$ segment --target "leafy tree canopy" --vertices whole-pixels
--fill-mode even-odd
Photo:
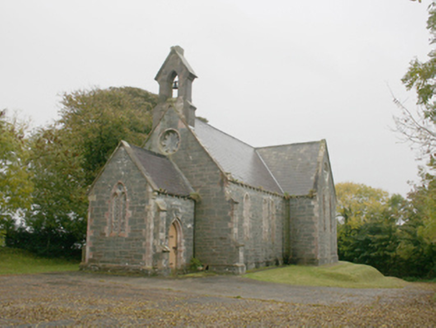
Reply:
[[[375,267],[385,274],[403,277],[411,276],[420,277],[433,277],[436,273],[436,247],[424,236],[428,230],[425,225],[425,213],[429,210],[427,197],[422,198],[422,190],[418,190],[405,199],[400,195],[389,195],[386,191],[361,184],[349,183],[338,183],[336,187],[338,200],[337,207],[337,212],[342,219],[338,221],[338,253],[340,259],[357,263],[367,264]]]
[[[71,149],[75,149],[82,158],[82,167],[85,171],[86,184],[90,184],[118,144],[122,140],[138,145],[142,144],[151,128],[152,122],[151,110],[157,105],[157,96],[139,88],[125,87],[121,88],[95,89],[88,91],[82,90],[63,95],[61,112],[61,117],[59,121],[62,137]]]
[[[15,119],[9,121],[6,117],[6,111],[1,111],[0,114],[0,230],[10,228],[13,223],[13,218],[17,211],[24,211],[30,208],[31,202],[31,193],[33,189],[27,163],[29,152],[27,141],[25,137],[26,125]]]
[[[420,236],[426,239],[426,241],[436,245],[436,180],[434,176],[428,173],[421,172],[421,176],[422,180],[420,185],[416,186],[414,190],[409,193],[409,198],[411,202],[411,212],[413,213],[413,217],[418,217],[422,224],[419,228],[418,232]]]
[[[436,168],[436,55],[436,49],[433,49],[428,55],[428,60],[425,62],[415,59],[411,61],[409,68],[402,80],[408,90],[415,90],[417,97],[417,106],[416,113],[412,112],[397,100],[395,100],[401,110],[400,116],[396,118],[396,122],[397,130],[404,136],[406,140],[411,141],[413,146],[418,148],[428,159],[427,166],[420,169],[420,173],[421,181],[410,194],[410,199],[415,212],[419,213],[423,225],[420,229],[420,234],[436,245],[436,178],[435,174]],[[436,43],[436,1],[432,1],[428,8],[428,13],[427,28],[431,36],[430,43],[432,45]]]
[[[337,201],[337,210],[339,215],[343,218],[345,222],[349,222],[350,224],[359,225],[377,216],[386,211],[389,206],[389,196],[388,192],[365,185],[348,182],[344,183],[339,183],[336,185]]]
[[[409,68],[407,72],[402,79],[402,81],[408,90],[415,90],[417,97],[417,109],[415,113],[407,108],[396,99],[394,100],[401,110],[401,114],[395,118],[397,129],[406,139],[419,148],[424,153],[434,157],[436,153],[436,103],[435,99],[436,85],[436,51],[434,48],[428,55],[428,61],[423,62],[416,58],[411,61]],[[430,44],[436,44],[436,3],[434,0],[428,7],[429,16],[427,22],[427,28],[431,35]]]
[[[151,109],[157,104],[157,96],[141,89],[128,87],[117,88],[82,90],[64,94],[61,102],[60,119],[52,125],[36,130],[29,139],[28,158],[30,173],[25,179],[34,187],[31,202],[31,208],[25,217],[26,229],[21,228],[9,234],[7,241],[10,246],[27,248],[42,255],[70,254],[80,250],[80,246],[85,240],[86,228],[87,202],[86,191],[121,140],[138,145],[142,144],[150,131],[152,123]],[[25,157],[19,156],[19,163]],[[16,138],[18,146],[20,138]],[[6,154],[15,154],[13,151]],[[12,133],[10,137],[15,140]]]

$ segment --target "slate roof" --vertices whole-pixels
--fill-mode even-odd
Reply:
[[[184,176],[167,157],[132,145],[129,145],[138,161],[146,173],[148,178],[151,179],[158,189],[166,190],[169,194],[183,196],[188,196],[193,190]]]
[[[279,183],[284,191],[292,195],[308,195],[311,190],[315,188],[315,178],[319,164],[318,159],[320,153],[321,141],[312,142],[292,144],[277,146],[258,148],[255,150],[260,154]]]
[[[255,148],[219,130],[196,118],[194,131],[198,139],[212,157],[226,173],[230,173],[233,178],[254,187],[261,187],[266,190],[282,194],[286,192],[292,195],[308,195],[315,186],[315,178],[318,167],[318,157],[320,153],[321,141],[267,147]]]
[[[195,121],[195,127],[194,132],[201,143],[222,168],[226,173],[230,173],[233,178],[254,187],[261,187],[266,190],[274,192],[282,193],[281,189],[262,159],[253,147],[221,131],[198,119]]]

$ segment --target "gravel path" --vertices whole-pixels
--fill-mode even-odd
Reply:
[[[436,327],[436,303],[432,298],[435,292],[435,286],[430,284],[412,284],[402,289],[355,289],[294,286],[260,282],[236,276],[218,276],[202,278],[185,278],[181,279],[130,277],[75,272],[67,273],[8,276],[0,276],[0,326],[38,327],[69,326],[106,326],[219,327],[277,327],[281,326],[338,327],[372,326],[397,327]]]

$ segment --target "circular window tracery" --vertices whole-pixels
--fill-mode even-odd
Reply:
[[[160,146],[163,152],[167,154],[172,154],[176,152],[179,148],[180,144],[180,136],[178,131],[173,129],[169,129],[165,131],[161,134],[160,141]]]

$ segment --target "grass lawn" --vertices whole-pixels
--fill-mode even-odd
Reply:
[[[293,265],[285,267],[251,272],[246,274],[245,277],[257,280],[295,285],[318,286],[353,288],[401,288],[409,284],[402,279],[391,277],[385,277],[377,270],[370,266],[350,263],[348,262],[339,262],[338,264],[315,267],[316,266],[301,266]]]
[[[32,254],[22,250],[3,247],[0,247],[0,275],[21,274],[43,273],[50,272],[73,271],[77,271],[79,268],[79,262],[75,261],[60,259],[50,259],[38,257]]]

